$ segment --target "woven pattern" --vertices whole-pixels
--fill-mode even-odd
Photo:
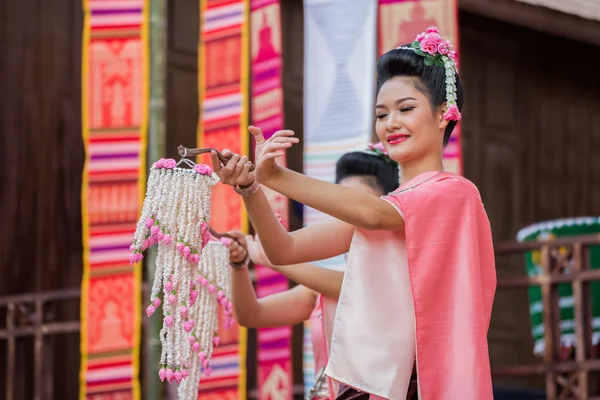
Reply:
[[[145,180],[145,161],[148,96],[147,83],[148,0],[117,0],[113,1],[85,0],[84,5],[84,29],[82,70],[82,95],[83,135],[86,157],[82,188],[82,204],[84,259],[81,308],[81,366],[80,399],[140,399],[138,375],[139,365],[141,275],[139,266],[131,266],[128,257],[128,248],[132,239],[141,205]]]
[[[249,53],[248,24],[249,7],[248,0],[200,0],[200,37],[198,54],[200,119],[198,125],[198,147],[227,148],[236,153],[248,154],[248,126],[247,92],[249,75],[248,66]],[[245,372],[246,330],[237,326],[222,330],[221,344],[214,352],[211,360],[212,376],[202,378],[199,390],[199,399],[213,400],[222,399],[246,399],[246,376]],[[230,187],[221,184],[214,187],[212,199],[212,215],[211,224],[214,229],[220,232],[238,229],[247,232],[248,226],[247,218],[243,204],[239,196],[234,195]],[[208,156],[198,161],[210,164]]]

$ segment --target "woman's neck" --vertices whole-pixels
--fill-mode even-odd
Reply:
[[[418,176],[426,172],[433,171],[443,171],[443,163],[441,158],[437,157],[433,158],[429,159],[422,159],[417,162],[409,162],[400,164],[401,172],[401,180],[403,184]]]

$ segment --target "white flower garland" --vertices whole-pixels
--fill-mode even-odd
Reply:
[[[161,380],[178,381],[180,398],[188,399],[196,398],[201,370],[207,375],[211,374],[210,361],[214,346],[218,346],[220,340],[218,336],[219,320],[218,309],[222,308],[227,328],[232,325],[231,289],[227,241],[211,243],[207,224],[210,218],[211,189],[219,180],[207,165],[194,165],[194,169],[178,168],[174,159],[161,159],[152,166],[148,182],[146,196],[131,248],[130,261],[134,263],[142,260],[144,250],[153,245],[158,245],[155,277],[150,295],[150,304],[146,309],[149,318],[162,304],[163,310],[163,326],[159,335],[162,346],[159,375]],[[163,293],[162,301],[160,297],[161,289]]]

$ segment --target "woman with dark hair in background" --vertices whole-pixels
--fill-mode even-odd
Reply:
[[[269,262],[263,251],[259,241],[234,230],[228,233],[238,240],[230,245],[230,259],[233,265],[240,265],[232,270],[232,291],[235,314],[241,326],[257,328],[293,325],[311,319],[311,333],[317,381],[313,390],[313,399],[335,399],[333,382],[326,380],[323,373],[328,357],[328,351],[335,308],[342,284],[343,272],[324,268],[310,264],[302,264],[290,266],[276,266]],[[341,157],[336,164],[336,184],[357,189],[378,197],[396,189],[399,184],[398,165],[388,157],[381,144],[369,146],[367,150],[348,153]],[[247,260],[263,265],[281,273],[300,285],[289,290],[257,299],[247,268]]]
[[[214,169],[224,183],[232,185],[242,197],[268,259],[275,264],[288,265],[332,257],[349,251],[336,313],[326,374],[340,384],[338,399],[380,398],[402,400],[408,397],[413,367],[418,379],[418,398],[425,400],[489,400],[493,399],[487,337],[496,282],[491,229],[477,188],[467,179],[443,170],[442,151],[461,115],[463,93],[451,44],[441,37],[436,27],[431,27],[412,43],[384,53],[377,62],[376,133],[392,159],[399,163],[402,173],[401,187],[388,195],[380,198],[359,191],[310,178],[278,165],[275,161],[286,149],[299,142],[292,131],[279,131],[266,141],[259,128],[248,128],[255,138],[256,170],[251,173],[246,159],[235,155],[224,167],[212,153]],[[334,219],[290,233],[284,230],[271,210],[260,183],[294,200],[330,215]]]

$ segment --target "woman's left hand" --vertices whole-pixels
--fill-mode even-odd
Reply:
[[[281,130],[274,133],[269,139],[265,139],[260,128],[250,126],[249,131],[254,137],[256,145],[255,147],[256,169],[256,179],[261,183],[265,183],[276,174],[280,167],[276,163],[275,159],[285,155],[285,150],[294,144],[299,143],[299,139],[294,136],[294,132],[290,130]]]

